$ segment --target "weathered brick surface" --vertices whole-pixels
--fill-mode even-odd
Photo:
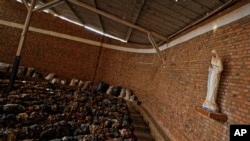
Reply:
[[[54,72],[62,77],[70,78],[74,77],[93,80],[96,66],[97,68],[95,82],[104,81],[112,85],[119,85],[126,88],[131,88],[141,101],[143,102],[150,112],[171,134],[172,139],[183,141],[187,140],[200,141],[229,141],[229,124],[250,124],[250,75],[249,71],[250,67],[250,15],[239,20],[199,36],[162,52],[167,62],[165,69],[162,65],[160,60],[156,54],[141,54],[119,51],[92,46],[85,44],[54,37],[48,37],[45,35],[29,32],[21,61],[21,65],[28,66],[32,66],[40,70],[44,73]],[[208,68],[210,64],[212,49],[216,49],[223,61],[224,69],[221,75],[221,79],[217,100],[220,111],[228,116],[227,122],[221,122],[211,119],[200,114],[194,110],[194,106],[201,106],[206,97]],[[12,63],[18,43],[21,30],[0,25],[0,61]],[[35,26],[60,32],[76,36],[89,37],[96,40],[100,40],[100,37],[87,32],[79,32],[79,28],[63,22],[55,18],[50,19],[41,13],[37,13],[43,18],[54,21],[49,23],[49,27],[37,21],[31,23]],[[1,19],[23,23],[23,21],[10,17],[14,12],[12,8],[10,13],[0,11]],[[2,0],[0,6],[4,11],[9,10],[2,3],[6,4],[9,0]],[[123,45],[124,43],[103,39],[106,42]],[[98,54],[100,50],[100,59],[97,63]],[[26,17],[21,12],[21,17]],[[26,10],[19,7],[18,9]],[[58,26],[64,27],[59,29]]]
[[[68,39],[59,38],[42,34],[33,32],[28,32],[23,48],[20,64],[27,67],[33,67],[37,69],[45,75],[51,72],[55,72],[57,76],[63,78],[67,79],[71,79],[74,77],[81,79],[88,80],[92,80],[94,77],[94,71],[96,67],[97,56],[99,51],[99,47],[74,41],[66,40]],[[58,18],[42,12],[38,12],[33,14],[31,18],[31,26],[34,27],[79,37],[88,38],[92,40],[100,41],[101,37],[96,34],[92,32],[86,31],[83,27],[75,26],[71,23],[66,22]],[[0,44],[1,48],[0,53],[0,61],[3,61],[12,64],[15,56],[19,41],[21,35],[22,29],[14,28],[0,25]],[[1,20],[24,24],[27,12],[24,5],[14,1],[4,0],[0,2],[0,14]]]
[[[103,49],[97,77],[100,80],[104,80],[112,84],[120,84],[126,87],[132,88],[134,92],[156,118],[161,123],[170,131],[174,139],[182,141],[185,140],[199,140],[214,141],[229,140],[229,124],[250,124],[250,109],[248,108],[250,104],[250,97],[249,64],[250,57],[249,52],[250,48],[250,15],[233,23],[224,26],[214,31],[209,32],[162,52],[166,58],[167,64],[165,69],[161,64],[158,56],[115,51],[108,49]],[[206,97],[208,68],[210,64],[211,56],[210,50],[216,49],[223,61],[224,66],[224,70],[221,75],[221,81],[218,94],[218,104],[221,112],[227,115],[229,119],[225,122],[221,122],[205,117],[194,110],[194,106],[201,106]],[[142,64],[143,60],[146,64]]]

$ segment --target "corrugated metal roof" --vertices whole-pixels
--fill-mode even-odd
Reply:
[[[169,37],[172,37],[195,22],[207,16],[212,13],[218,12],[218,8],[225,8],[238,0],[38,0],[37,6],[48,3],[58,1],[62,1],[60,4],[54,5],[48,9],[53,13],[59,15],[71,20],[99,31],[116,37],[128,42],[143,44],[151,44],[148,38],[148,34],[152,34],[156,42],[159,43],[164,40],[166,41]],[[92,9],[90,9],[85,7],[86,5]]]

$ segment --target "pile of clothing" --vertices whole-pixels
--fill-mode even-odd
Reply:
[[[0,141],[5,140],[12,141],[16,140],[35,141],[37,140],[42,141],[50,141],[48,140],[57,141],[135,141],[136,139],[133,133],[133,128],[129,114],[128,108],[124,99],[100,92],[96,87],[90,85],[85,89],[81,89],[74,87],[68,87],[60,85],[54,85],[47,81],[34,81],[16,80],[14,86],[13,91],[7,94],[3,92],[8,83],[8,79],[0,79]]]

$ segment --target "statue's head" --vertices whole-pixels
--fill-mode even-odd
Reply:
[[[211,53],[216,54],[217,53],[216,50],[213,49],[211,52]]]
[[[216,50],[213,49],[211,52],[212,54],[212,56],[216,57],[217,53]]]

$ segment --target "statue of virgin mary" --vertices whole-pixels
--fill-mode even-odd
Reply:
[[[215,49],[210,52],[212,53],[211,66],[210,66],[208,71],[209,71],[208,77],[207,90],[207,95],[202,107],[207,110],[214,112],[218,112],[219,110],[219,109],[216,103],[217,92],[218,90],[220,78],[220,73],[222,72],[223,68],[222,62]]]

